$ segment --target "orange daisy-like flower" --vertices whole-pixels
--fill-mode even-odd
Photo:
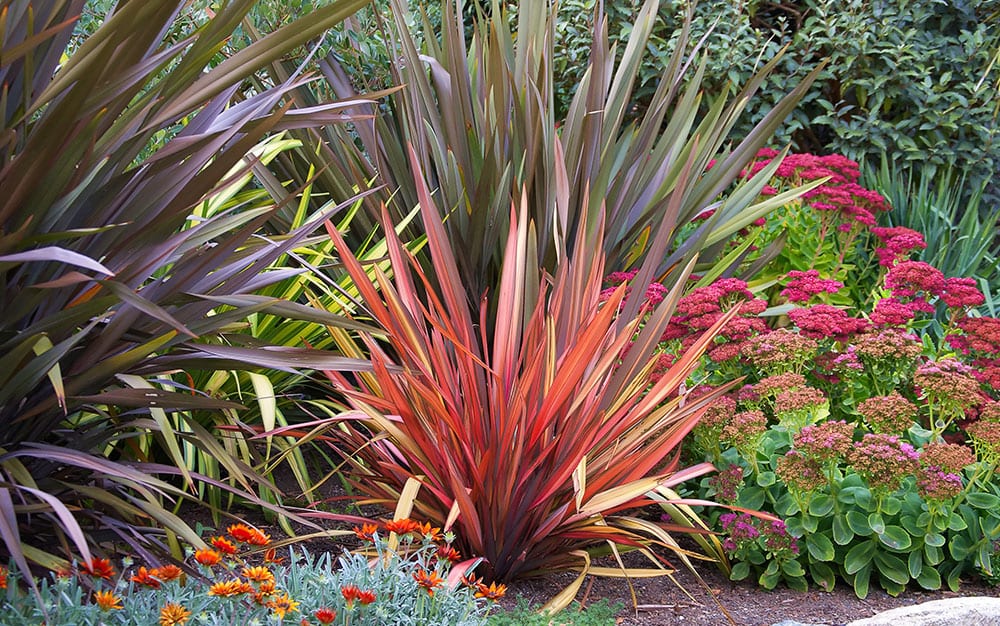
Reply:
[[[435,588],[444,582],[444,579],[435,571],[429,572],[421,569],[412,575],[419,586],[425,588],[429,596],[433,596]]]
[[[188,620],[192,612],[181,605],[173,603],[167,603],[160,609],[159,626],[183,626]]]
[[[216,536],[210,540],[210,544],[220,552],[229,555],[235,555],[238,549],[235,544],[224,537],[220,536]]]
[[[276,583],[273,581],[268,581],[260,584],[256,592],[253,593],[253,601],[259,605],[265,605],[268,598],[276,592]]]
[[[183,571],[177,565],[169,564],[154,569],[150,571],[150,575],[164,582],[172,581],[179,578],[183,575]]]
[[[284,557],[277,557],[275,548],[268,548],[264,553],[264,563],[275,564],[280,564],[284,561]]]
[[[440,527],[432,527],[430,522],[427,522],[418,526],[419,533],[427,540],[436,542],[441,540],[442,536]]]
[[[443,545],[438,547],[436,554],[438,560],[445,560],[453,563],[458,563],[461,559],[460,551],[458,551],[450,545]]]
[[[160,580],[151,575],[145,566],[141,566],[135,574],[130,577],[130,581],[140,585],[146,586],[155,589],[159,589],[160,585]]]
[[[270,536],[258,530],[254,529],[252,533],[247,540],[248,544],[256,546],[267,546],[271,540]]]
[[[376,593],[372,590],[362,590],[358,595],[358,601],[363,605],[368,605],[373,603],[376,601],[377,597]]]
[[[479,584],[481,579],[479,579],[472,573],[466,574],[468,575],[463,575],[460,580],[462,584],[468,587],[475,587]]]
[[[280,618],[284,618],[287,613],[297,611],[299,603],[293,600],[287,593],[283,593],[267,603],[267,605],[272,611],[276,615]]]
[[[95,592],[95,603],[99,606],[102,611],[121,610],[123,609],[121,597],[116,595],[111,591],[100,590]]]
[[[337,614],[335,610],[324,607],[317,609],[314,613],[314,615],[321,624],[332,624],[336,618]]]
[[[346,585],[341,588],[341,593],[345,600],[348,609],[353,608],[354,602],[359,599],[362,592],[356,585]]]
[[[194,554],[194,559],[201,564],[210,567],[219,563],[221,559],[221,553],[215,550],[206,548],[197,550]]]
[[[274,575],[269,569],[263,566],[255,566],[253,567],[245,567],[242,571],[242,576],[248,580],[257,583],[272,582],[275,580]]]
[[[359,540],[370,542],[374,541],[374,534],[378,531],[378,526],[373,523],[365,523],[360,528],[356,526],[353,528],[353,532]]]
[[[7,589],[8,583],[8,571],[5,566],[0,566],[0,590]]]
[[[475,594],[476,598],[485,598],[493,601],[497,601],[504,596],[507,588],[502,584],[498,585],[494,582],[487,587],[483,582],[476,585],[477,590]]]
[[[89,563],[83,563],[80,568],[87,574],[95,578],[100,578],[108,580],[115,576],[115,571],[109,559],[98,558],[94,557]]]
[[[256,531],[245,524],[240,523],[232,525],[227,528],[227,533],[237,541],[246,543],[249,539]]]
[[[208,595],[223,597],[231,597],[254,592],[253,587],[248,583],[239,579],[234,579],[227,581],[222,581],[212,584],[209,590]]]
[[[393,532],[399,535],[406,535],[420,530],[420,524],[415,521],[408,518],[402,518],[404,519],[389,521],[385,523],[385,527],[388,532]]]

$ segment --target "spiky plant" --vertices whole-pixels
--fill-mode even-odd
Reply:
[[[293,108],[287,95],[306,79],[296,74],[265,89],[241,90],[247,78],[291,49],[307,43],[366,3],[362,0],[337,0],[224,59],[217,54],[253,3],[249,0],[231,0],[183,21],[190,30],[171,28],[190,3],[182,0],[124,1],[67,59],[63,53],[85,0],[4,0],[0,5],[0,247],[0,350],[5,356],[0,378],[0,560],[10,556],[25,570],[30,560],[51,568],[61,564],[60,551],[90,557],[90,544],[124,541],[143,557],[176,534],[199,546],[201,539],[170,510],[170,501],[191,496],[196,481],[207,480],[254,498],[250,483],[264,479],[224,449],[210,429],[171,410],[240,408],[194,389],[164,388],[149,381],[189,369],[292,368],[302,363],[303,349],[261,346],[244,331],[247,316],[273,314],[343,325],[342,317],[255,293],[288,276],[288,272],[268,271],[272,263],[308,236],[313,226],[265,239],[253,236],[278,208],[274,204],[243,211],[241,206],[201,219],[195,209],[230,186],[238,166],[251,167],[252,149],[270,132],[343,120],[344,103],[327,103],[306,111]],[[219,481],[199,476],[185,466],[181,446],[198,448],[225,469]],[[325,365],[350,368],[358,362],[325,355]],[[168,529],[166,537],[146,530],[154,524]]]

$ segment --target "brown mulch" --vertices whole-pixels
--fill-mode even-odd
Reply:
[[[618,615],[617,624],[633,626],[663,626],[680,624],[692,626],[725,626],[733,623],[742,626],[767,626],[786,620],[815,624],[845,624],[852,620],[864,618],[889,609],[946,598],[965,596],[999,596],[1000,588],[992,588],[977,580],[965,582],[958,593],[945,590],[932,592],[916,589],[908,590],[894,599],[883,591],[873,589],[865,600],[859,599],[847,584],[838,584],[831,593],[814,589],[804,593],[781,587],[770,592],[752,584],[730,582],[719,570],[709,565],[704,565],[698,570],[708,588],[703,587],[689,571],[679,569],[675,574],[676,584],[668,578],[644,579],[633,582],[637,597],[637,609],[633,609],[627,582],[619,579],[595,579],[585,584],[577,598],[584,606],[602,599],[624,603],[625,607]],[[513,599],[520,594],[535,603],[543,603],[575,579],[573,575],[565,574],[514,584],[509,591]]]

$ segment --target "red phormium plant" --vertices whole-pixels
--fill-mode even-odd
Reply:
[[[370,314],[386,330],[384,339],[366,338],[375,377],[327,373],[336,389],[356,411],[342,425],[340,446],[354,468],[354,485],[360,497],[392,506],[409,478],[417,478],[422,486],[413,505],[419,516],[458,531],[461,554],[486,557],[491,579],[505,580],[541,570],[580,565],[586,548],[611,542],[639,546],[671,527],[637,519],[611,516],[647,502],[647,491],[710,471],[708,463],[684,470],[678,469],[679,444],[716,394],[684,398],[675,394],[714,334],[733,316],[723,315],[654,383],[649,382],[658,358],[654,351],[680,293],[665,294],[661,306],[632,320],[619,319],[625,288],[616,289],[602,304],[603,257],[599,225],[579,234],[574,253],[565,257],[553,276],[536,274],[537,260],[529,241],[533,230],[522,207],[513,210],[498,292],[486,295],[478,313],[468,304],[442,222],[423,184],[421,203],[434,279],[404,249],[391,228],[386,228],[393,278],[376,271],[377,289],[336,230],[328,228]]]

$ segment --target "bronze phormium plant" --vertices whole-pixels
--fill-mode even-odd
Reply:
[[[3,0],[0,4],[0,222],[0,351],[5,357],[0,373],[0,562],[10,557],[25,571],[31,561],[53,569],[64,563],[55,552],[75,550],[89,560],[91,545],[125,542],[143,559],[178,535],[197,546],[202,540],[170,510],[172,501],[190,496],[198,479],[253,497],[251,485],[263,478],[227,452],[210,429],[174,410],[235,409],[239,406],[175,384],[176,391],[152,384],[187,369],[294,368],[319,355],[307,350],[257,344],[241,323],[252,314],[275,314],[344,326],[345,320],[304,305],[255,294],[289,274],[269,271],[273,263],[310,233],[307,227],[266,239],[252,237],[276,210],[276,205],[231,210],[203,218],[192,217],[196,206],[224,190],[253,148],[272,131],[343,120],[343,103],[327,103],[306,111],[292,108],[286,95],[305,79],[299,75],[236,96],[247,77],[290,50],[312,40],[364,4],[364,0],[337,0],[222,60],[217,53],[253,4],[248,0],[222,2],[181,29],[170,28],[191,3],[180,0],[125,1],[66,59],[62,55],[85,0]],[[187,468],[181,448],[197,448],[223,469],[217,481]],[[347,368],[364,365],[325,353],[319,365]],[[152,524],[169,532],[149,532]]]

